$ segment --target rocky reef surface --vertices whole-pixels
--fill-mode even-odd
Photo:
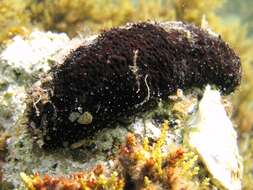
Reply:
[[[117,121],[113,127],[101,127],[93,132],[91,137],[78,138],[70,143],[63,143],[61,147],[55,146],[49,149],[44,148],[45,140],[40,127],[28,128],[30,121],[27,111],[31,105],[36,112],[36,105],[40,106],[40,98],[32,103],[26,95],[35,97],[36,87],[47,83],[46,79],[51,80],[51,68],[62,68],[66,64],[71,65],[70,55],[74,57],[75,61],[79,62],[77,48],[90,45],[100,38],[96,36],[70,40],[65,34],[57,34],[49,32],[34,32],[26,38],[15,37],[9,45],[2,50],[0,57],[0,128],[1,132],[0,141],[1,176],[0,189],[19,189],[40,190],[44,188],[53,189],[153,189],[222,189],[237,190],[241,189],[242,169],[242,159],[239,154],[237,143],[237,136],[230,119],[231,109],[228,96],[223,96],[221,86],[225,85],[228,90],[232,79],[226,83],[215,85],[215,78],[210,86],[207,80],[199,85],[188,86],[182,90],[179,84],[166,95],[166,100],[158,100],[156,106],[148,106],[145,111]],[[195,30],[199,30],[211,39],[220,40],[220,37],[208,31],[194,28],[194,33],[191,27],[180,22],[168,22],[159,24],[165,31],[175,31],[190,43],[197,38]],[[140,67],[134,67],[137,61],[141,58],[145,59],[145,51],[139,51],[141,57],[135,60],[138,52],[133,51],[130,68],[131,81],[140,80],[139,88],[146,90],[152,86],[144,75],[133,75]],[[89,115],[77,109],[74,113],[65,119],[83,122],[92,121]],[[228,76],[236,78],[233,88],[239,83],[240,69],[236,68],[234,73],[224,73],[212,76]],[[225,57],[238,67],[238,58],[232,53],[233,57]],[[224,55],[216,49],[218,57]],[[130,30],[131,24],[124,28]],[[58,142],[49,140],[45,143]],[[143,95],[144,104],[147,97]],[[64,88],[64,82],[59,85]],[[65,89],[58,92],[64,92],[69,88]],[[138,89],[138,82],[134,88]],[[61,72],[56,74],[61,77]],[[219,82],[223,80],[219,78]]]

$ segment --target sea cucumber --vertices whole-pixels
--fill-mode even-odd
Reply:
[[[228,94],[236,89],[241,79],[241,68],[240,59],[222,38],[193,25],[180,22],[154,23],[150,22],[143,22],[111,29],[102,33],[88,45],[82,45],[70,53],[63,63],[57,65],[50,71],[48,79],[41,80],[41,85],[32,89],[30,93],[30,103],[28,103],[28,111],[29,125],[32,131],[40,131],[43,136],[44,146],[50,148],[70,144],[85,137],[90,136],[100,129],[114,125],[118,120],[144,112],[156,106],[158,102],[168,100],[168,96],[174,93],[178,89],[188,89],[192,87],[197,87],[201,88],[208,84],[216,85],[224,94]]]

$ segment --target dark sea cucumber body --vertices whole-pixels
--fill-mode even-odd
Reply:
[[[45,103],[39,102],[36,107],[31,106],[29,118],[29,122],[35,124],[36,128],[42,131],[45,147],[50,147],[61,146],[65,143],[71,144],[84,137],[91,136],[97,131],[103,128],[112,126],[123,117],[129,117],[135,114],[149,110],[156,106],[158,101],[163,100],[167,100],[169,95],[175,92],[178,88],[183,89],[187,89],[193,87],[203,87],[207,84],[214,84],[224,93],[229,93],[235,90],[240,82],[241,76],[241,70],[240,59],[228,45],[219,37],[214,36],[203,30],[191,24],[175,23],[169,24],[165,29],[162,25],[153,23],[138,23],[130,26],[112,29],[101,34],[89,45],[84,45],[79,47],[71,53],[62,64],[55,66],[52,70],[52,79],[49,83],[49,87],[41,87],[46,89],[50,88],[52,92],[48,93],[49,101]],[[88,124],[80,124],[77,120],[72,121],[68,118],[72,112],[81,114],[87,112],[92,115],[92,122]],[[36,114],[36,109],[39,109],[40,114]]]

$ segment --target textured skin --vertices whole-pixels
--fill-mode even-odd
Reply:
[[[65,142],[72,143],[84,137],[90,136],[96,131],[105,127],[112,126],[119,120],[150,109],[156,106],[159,100],[167,100],[169,95],[174,93],[178,88],[183,89],[187,89],[193,87],[204,87],[207,83],[216,85],[223,92],[227,94],[235,90],[241,79],[241,70],[240,59],[234,52],[220,37],[216,37],[193,25],[180,23],[175,27],[172,25],[165,29],[158,24],[140,23],[123,28],[116,28],[103,32],[92,44],[80,47],[73,51],[66,59],[63,64],[59,65],[52,69],[53,78],[49,83],[49,87],[42,86],[42,88],[48,88],[52,89],[53,93],[49,94],[49,102],[45,103],[38,103],[38,108],[41,114],[36,117],[34,105],[30,111],[30,122],[35,123],[35,126],[43,131],[44,137],[45,147],[51,147],[60,146]],[[82,112],[89,112],[93,117],[92,123],[84,125],[80,124],[76,121],[72,122],[68,119],[71,112],[80,112],[80,108]]]

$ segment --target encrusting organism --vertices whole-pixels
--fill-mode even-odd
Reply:
[[[90,136],[100,129],[113,126],[117,121],[127,118],[154,108],[158,102],[168,100],[168,96],[176,92],[179,88],[183,90],[193,87],[201,88],[208,84],[216,85],[225,95],[234,91],[240,82],[241,76],[241,68],[240,59],[221,37],[190,24],[179,22],[156,23],[150,22],[142,22],[144,23],[129,24],[124,27],[115,28],[103,32],[89,44],[85,44],[72,51],[61,64],[55,65],[48,74],[50,79],[45,81],[41,80],[41,84],[32,89],[28,100],[28,110],[29,126],[33,132],[40,131],[44,142],[44,147],[53,147],[71,144],[84,137]]]

